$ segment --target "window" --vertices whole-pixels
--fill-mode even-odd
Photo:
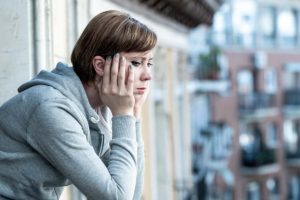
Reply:
[[[300,72],[297,71],[297,72],[288,73],[288,78],[286,75],[285,82],[286,84],[285,85],[287,89],[300,89]],[[298,67],[300,67],[299,65]]]
[[[288,193],[288,199],[291,200],[298,200],[300,197],[300,177],[297,175],[293,175],[289,178]]]
[[[261,9],[259,17],[260,21],[259,19],[260,24],[259,24],[262,36],[262,42],[265,44],[263,45],[267,45],[271,46],[275,44],[275,8],[270,7],[266,7]]]
[[[278,140],[278,135],[277,131],[278,132],[276,123],[269,123],[271,124],[267,124],[266,129],[266,142],[268,147],[270,148],[274,148],[276,147],[278,143],[277,144]]]
[[[249,200],[260,200],[260,188],[258,183],[256,182],[251,182],[247,184],[246,199]]]
[[[300,89],[298,88],[300,88],[300,72],[295,72],[293,75],[294,84],[294,88]]]
[[[238,72],[237,79],[237,85],[239,94],[249,94],[253,92],[253,76],[251,72],[252,71],[246,70],[242,70]]]
[[[229,14],[229,6],[228,4],[224,4],[214,16],[213,25],[213,37],[212,42],[213,42],[218,45],[223,45],[228,43],[229,32],[228,30],[229,26],[228,26],[230,21]]]
[[[250,0],[246,0],[242,1],[235,1],[233,5],[233,26],[235,43],[239,45],[246,46],[250,47],[254,45],[255,26],[256,22],[255,18],[256,14],[256,4],[254,1]]]
[[[290,9],[284,9],[280,11],[279,10],[277,25],[277,29],[279,36],[279,43],[282,45],[288,46],[292,46],[295,45],[297,38],[297,28],[298,30],[297,21],[297,12]]]
[[[233,133],[231,128],[225,123],[221,122],[222,123],[215,124],[210,127],[211,131],[211,150],[212,156],[211,154],[212,160],[220,160],[227,159],[228,155],[229,156],[231,149],[232,139],[232,135]]]
[[[289,153],[294,153],[296,152],[298,147],[297,143],[298,139],[298,135],[295,129],[295,127],[292,121],[290,120],[286,120],[284,123],[284,139],[286,151]]]
[[[233,191],[232,187],[234,183],[234,177],[231,171],[230,171],[226,169],[221,169],[223,170],[212,171],[212,170],[207,172],[206,175],[205,180],[207,189],[206,198],[202,198],[204,199],[209,200],[232,200],[233,198]],[[204,197],[203,193],[198,197]]]
[[[269,194],[268,196],[269,198],[267,199],[272,200],[278,200],[279,198],[279,186],[278,179],[276,178],[269,178],[266,182],[266,186],[268,190]]]
[[[223,14],[218,12],[214,17],[214,27],[213,25],[214,31],[214,39],[215,43],[220,45],[225,44],[226,40],[225,34],[225,25],[226,25]]]
[[[264,75],[264,80],[265,92],[274,94],[275,92],[276,94],[277,88],[277,76],[276,69],[266,69]]]

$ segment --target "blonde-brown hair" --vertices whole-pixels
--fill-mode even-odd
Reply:
[[[101,13],[95,16],[88,24],[81,35],[76,44],[71,55],[71,60],[74,70],[81,80],[82,82],[86,83],[89,81],[93,81],[95,77],[95,72],[91,62],[93,58],[98,55],[105,58],[119,52],[141,52],[153,49],[155,47],[157,40],[156,34],[145,25],[130,16],[129,14],[118,11],[110,10]]]

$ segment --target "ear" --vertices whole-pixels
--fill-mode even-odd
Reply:
[[[104,73],[104,71],[105,59],[103,57],[99,56],[95,56],[92,60],[92,64],[97,75],[98,75],[102,77]]]

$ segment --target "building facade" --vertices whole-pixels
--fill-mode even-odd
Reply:
[[[300,134],[299,123],[299,82],[300,60],[299,46],[300,38],[300,1],[294,0],[286,1],[270,0],[244,1],[232,0],[226,2],[215,16],[213,25],[211,29],[207,28],[201,31],[206,33],[204,38],[209,47],[205,50],[211,53],[215,46],[218,50],[217,62],[219,66],[216,77],[212,77],[202,73],[201,80],[210,79],[213,84],[225,80],[229,86],[225,91],[205,93],[209,103],[210,121],[215,124],[225,123],[233,129],[231,150],[226,159],[226,171],[231,171],[234,184],[230,184],[229,176],[224,175],[214,179],[214,184],[218,189],[212,193],[207,188],[206,199],[223,199],[229,193],[223,188],[230,188],[233,197],[224,199],[266,200],[295,200],[300,198],[299,174],[300,170],[299,159],[299,138]],[[209,134],[212,139],[208,140],[214,144],[226,143],[226,136],[221,136],[219,142],[214,142],[212,129]],[[206,170],[220,172],[222,167],[218,165],[217,170],[207,165],[202,165]],[[202,125],[200,136],[205,135],[205,130]],[[206,176],[204,185],[209,185],[208,181],[210,177]],[[209,153],[210,157],[215,154]],[[202,155],[206,154],[202,151]]]

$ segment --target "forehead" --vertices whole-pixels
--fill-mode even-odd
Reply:
[[[126,57],[131,58],[142,58],[149,59],[153,57],[153,50],[148,50],[150,51],[140,52],[122,52],[121,54]]]

